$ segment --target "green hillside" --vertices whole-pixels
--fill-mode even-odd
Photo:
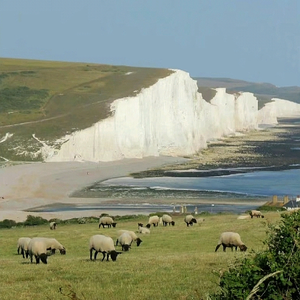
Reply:
[[[74,131],[86,128],[110,115],[110,105],[113,100],[120,98],[137,94],[141,89],[152,85],[159,79],[168,76],[172,71],[165,69],[143,68],[94,64],[27,60],[0,58],[0,141],[8,133],[14,135],[4,143],[0,143],[0,156],[15,160],[37,160],[41,159],[39,155],[34,156],[26,154],[29,148],[31,153],[37,150],[41,144],[32,137],[33,133],[40,139],[50,144],[54,140]],[[12,150],[18,147],[18,151]]]

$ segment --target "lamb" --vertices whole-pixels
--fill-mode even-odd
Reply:
[[[56,249],[59,249],[61,254],[66,254],[66,250],[65,249],[56,239],[52,238],[35,237],[37,238],[32,238],[28,245],[28,251],[30,258],[32,264],[33,260],[33,256],[35,256],[36,261],[36,265],[40,263],[40,259],[44,264],[47,264],[47,258],[49,255],[46,250],[51,250],[51,253],[54,254]]]
[[[150,234],[150,229],[145,227],[141,227],[141,225],[138,229],[138,232],[142,234]]]
[[[122,251],[128,251],[131,247],[131,243],[132,245],[133,240],[131,236],[128,232],[124,232],[117,238],[116,243],[116,245],[117,247],[119,242],[122,247]]]
[[[184,219],[184,221],[187,225],[187,226],[191,225],[192,227],[193,223],[197,223],[197,220],[191,215],[186,215]]]
[[[109,261],[109,256],[114,261],[116,261],[117,257],[122,252],[117,252],[115,249],[114,243],[112,238],[107,236],[101,235],[95,235],[90,238],[89,244],[90,252],[90,260],[92,260],[93,252],[93,250],[95,250],[94,257],[94,261],[96,261],[97,255],[100,251],[103,255],[102,261],[104,260],[106,255],[107,255],[107,261]]]
[[[234,232],[223,232],[220,236],[219,241],[215,249],[215,253],[221,245],[223,246],[223,250],[224,252],[226,251],[226,247],[230,247],[233,252],[233,248],[234,246],[236,251],[238,246],[239,247],[241,251],[246,251],[247,249],[246,245],[241,241],[241,238],[239,234]]]
[[[175,222],[173,221],[171,216],[166,214],[165,213],[162,217],[163,226],[167,226],[168,224],[174,226],[175,224]]]
[[[150,228],[152,224],[154,227],[158,226],[159,221],[159,217],[156,215],[154,216],[149,217],[149,220],[147,225],[145,226],[148,228]]]
[[[259,217],[264,218],[264,216],[260,211],[256,210],[251,210],[251,212],[249,213],[252,219],[255,215],[255,217],[259,218],[261,218]]]
[[[25,254],[26,254],[26,258],[28,258],[28,245],[31,239],[32,238],[26,237],[22,237],[18,239],[17,246],[17,250],[18,254],[22,253],[23,258],[25,258]]]
[[[137,246],[139,246],[141,244],[142,240],[136,235],[134,231],[124,230],[119,230],[118,233],[120,235],[122,235],[124,232],[129,233],[133,241],[136,242]]]
[[[50,230],[55,230],[57,225],[57,223],[55,222],[50,222],[49,226],[50,224]]]
[[[116,224],[118,223],[114,222],[114,221],[111,217],[105,216],[104,217],[100,217],[99,222],[99,228],[100,228],[102,224],[103,227],[103,229],[106,225],[109,229],[111,226],[116,227]]]

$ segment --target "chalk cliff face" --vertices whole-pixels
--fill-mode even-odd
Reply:
[[[60,142],[60,148],[54,149],[44,145],[43,154],[45,161],[72,161],[76,160],[93,161],[111,161],[126,158],[138,158],[163,155],[172,156],[184,156],[191,155],[206,147],[209,141],[233,134],[239,131],[245,131],[257,129],[260,124],[276,124],[276,117],[289,115],[293,112],[300,114],[300,105],[289,101],[277,99],[265,106],[262,110],[258,112],[258,100],[250,93],[227,94],[225,88],[216,89],[216,95],[209,102],[203,99],[202,94],[199,93],[196,81],[190,78],[189,74],[183,71],[177,70],[169,76],[160,80],[152,86],[141,91],[137,96],[119,99],[113,102],[111,106],[112,116],[95,124],[91,127],[74,133],[63,138]]]

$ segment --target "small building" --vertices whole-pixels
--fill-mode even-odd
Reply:
[[[283,205],[284,208],[288,210],[299,209],[300,209],[300,195],[297,195],[296,198],[297,199],[291,200]]]

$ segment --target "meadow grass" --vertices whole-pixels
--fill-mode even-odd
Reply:
[[[274,223],[280,221],[280,214],[276,212],[268,212],[265,219],[255,219],[237,220],[237,215],[231,214],[221,214],[205,216],[205,221],[188,228],[183,220],[184,216],[174,216],[175,226],[151,228],[151,235],[139,235],[143,241],[139,247],[133,244],[131,250],[119,255],[116,262],[101,261],[102,253],[98,254],[97,262],[89,260],[89,238],[95,234],[103,234],[111,236],[116,241],[118,229],[126,229],[136,231],[138,222],[147,223],[148,217],[144,216],[133,220],[119,220],[116,228],[99,229],[97,223],[83,224],[59,224],[56,230],[51,231],[48,225],[7,229],[0,230],[1,247],[0,252],[1,258],[0,281],[0,299],[107,299],[111,300],[118,299],[206,299],[209,294],[218,290],[219,274],[224,271],[240,257],[251,255],[251,251],[259,251],[263,249],[268,223]],[[29,259],[23,259],[21,255],[17,255],[16,245],[18,237],[34,237],[40,236],[49,237],[54,237],[65,246],[67,251],[66,255],[55,254],[49,257],[47,265],[31,263]],[[218,252],[214,252],[219,236],[222,231],[234,231],[239,232],[248,249],[246,253],[227,250],[225,254],[220,247]],[[121,247],[117,246],[116,250],[121,251]]]

